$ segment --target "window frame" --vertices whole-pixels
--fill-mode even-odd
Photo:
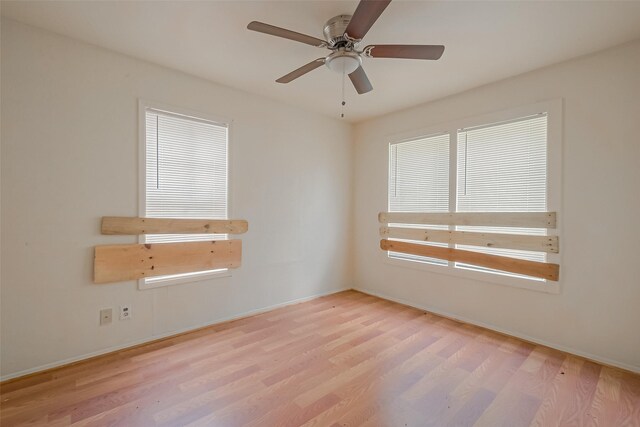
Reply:
[[[151,101],[140,98],[138,104],[138,216],[146,217],[146,109],[154,109],[205,120],[227,126],[227,218],[233,218],[232,201],[232,172],[231,168],[232,148],[232,128],[233,120],[223,117],[166,104],[161,102]],[[145,290],[180,284],[196,282],[233,276],[230,268],[219,271],[210,271],[187,273],[159,279],[155,278],[152,283],[147,283],[147,278],[137,279],[138,290]],[[138,235],[138,243],[145,243],[145,235]]]
[[[547,210],[558,212],[557,227],[549,232],[558,235],[562,246],[562,144],[562,127],[563,99],[555,99],[471,117],[451,121],[408,132],[390,135],[387,138],[386,151],[387,169],[386,206],[380,211],[389,211],[389,149],[391,145],[405,141],[428,137],[432,135],[448,133],[450,137],[449,166],[449,207],[456,206],[457,164],[457,134],[460,129],[507,121],[546,112],[547,120]],[[559,294],[561,290],[562,273],[559,281],[541,281],[504,275],[498,273],[470,270],[455,267],[451,261],[445,266],[404,259],[393,258],[388,255],[388,251],[380,251],[384,263],[396,267],[408,268],[483,282],[555,294]],[[562,248],[559,254],[547,253],[547,262],[561,264]]]

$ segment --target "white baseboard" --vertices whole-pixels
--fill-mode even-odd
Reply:
[[[418,304],[416,302],[394,297],[381,293],[363,288],[354,288],[354,290],[380,298],[395,302],[446,317],[491,330],[527,341],[555,349],[567,353],[585,358],[590,360],[636,373],[640,373],[640,366],[635,366],[607,358],[595,355],[562,345],[554,343],[502,328],[489,324],[440,310],[430,306]]]
[[[0,381],[4,381],[77,362],[94,357],[146,343],[195,330],[201,328],[258,314],[286,306],[308,301],[317,298],[348,290],[351,288],[343,288],[280,303],[245,312],[232,316],[217,319],[206,323],[168,332],[129,342],[121,345],[110,347],[93,352],[61,360],[13,373],[0,377]],[[415,302],[393,297],[385,294],[363,288],[352,288],[355,290],[370,295],[409,306],[478,326],[528,341],[542,345],[608,365],[620,368],[631,372],[640,373],[640,367],[627,364],[581,351],[561,345],[525,335],[461,316],[440,310],[431,306],[416,304]]]
[[[270,311],[279,308],[307,301],[351,289],[351,288],[338,289],[276,304],[236,314],[236,315],[217,319],[203,324],[195,325],[189,327],[160,334],[153,335],[139,340],[132,341],[119,345],[106,348],[96,351],[42,365],[32,368],[13,373],[0,377],[0,381],[4,381],[43,371],[81,361],[90,358],[150,342],[199,329],[204,327],[211,326],[221,323],[236,320]]]

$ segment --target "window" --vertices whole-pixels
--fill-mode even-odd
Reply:
[[[148,217],[175,218],[195,218],[226,219],[228,215],[228,128],[227,124],[144,106],[144,194],[142,206],[143,210],[142,215]],[[167,285],[225,273],[226,269],[140,279],[140,288],[147,288]],[[183,235],[145,235],[144,243],[181,242],[224,239],[227,235],[195,234]]]
[[[547,113],[542,113],[531,117],[520,118],[504,123],[494,124],[459,130],[457,135],[458,153],[457,178],[457,212],[543,212],[547,210],[546,174],[547,158]],[[546,252],[541,252],[488,248],[460,245],[455,247],[491,254],[542,262],[546,262]],[[524,234],[545,234],[545,229],[539,229],[496,227],[455,227],[459,230],[466,231]],[[486,271],[499,272],[479,267],[456,263],[457,267]],[[514,273],[498,273],[512,275]]]
[[[449,147],[450,141],[449,134],[441,134],[402,142],[390,145],[390,152],[389,212],[449,212]],[[395,258],[426,262],[439,265],[447,265],[447,261],[396,252],[390,252],[389,256]],[[447,229],[447,226],[430,225],[423,228]],[[440,243],[428,243],[437,246],[448,246]],[[402,223],[392,225],[402,227]]]
[[[558,209],[558,191],[550,189],[550,182],[558,180],[559,148],[557,143],[550,150],[549,137],[557,141],[560,109],[556,103],[547,103],[485,117],[457,122],[442,126],[437,134],[410,138],[391,143],[389,147],[389,212],[542,212]],[[501,275],[508,281],[537,281],[546,286],[545,280],[459,263],[455,263],[413,255],[389,252],[387,257],[434,266],[464,275],[470,272],[473,278]],[[541,262],[557,255],[540,252],[455,245],[456,248]],[[426,228],[482,232],[545,235],[546,229],[537,229],[496,227],[472,227],[422,226]],[[391,224],[391,226],[417,228],[417,225]],[[433,245],[449,246],[445,244],[429,243]],[[553,120],[553,127],[549,122],[551,116]]]

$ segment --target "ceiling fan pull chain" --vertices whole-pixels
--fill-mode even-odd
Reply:
[[[346,74],[343,69],[342,77],[343,75],[342,82],[342,93],[341,112],[341,118],[344,118],[344,107],[346,103],[345,100],[345,84]]]

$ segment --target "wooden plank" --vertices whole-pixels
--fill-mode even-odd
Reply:
[[[230,234],[240,234],[245,233],[248,229],[248,222],[245,220],[227,220],[193,219],[151,218],[127,217],[102,217],[102,234],[109,235],[166,234],[202,234],[207,233]]]
[[[556,228],[556,212],[484,212],[462,213],[426,213],[404,212],[381,212],[378,217],[380,223],[415,224],[438,225],[483,226],[512,227],[539,228]]]
[[[236,268],[240,266],[242,247],[241,240],[221,240],[215,241],[168,243],[105,245],[95,247],[94,268],[94,283],[102,283],[132,280],[149,277],[203,271],[224,268]]]
[[[558,253],[559,251],[558,236],[543,236],[512,234],[490,233],[458,231],[423,229],[395,227],[382,226],[380,229],[380,236],[386,238],[390,238],[454,244],[460,244],[493,248],[500,248]]]
[[[382,239],[380,243],[381,250],[398,252],[422,256],[441,259],[453,262],[459,262],[509,272],[542,278],[549,280],[558,281],[559,275],[559,264],[546,263],[524,260],[457,249],[450,248],[446,248]]]

